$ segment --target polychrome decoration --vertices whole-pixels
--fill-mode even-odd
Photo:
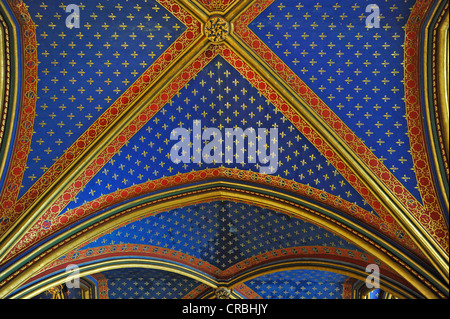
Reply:
[[[449,5],[447,0],[338,1],[320,0],[106,0],[79,2],[44,0],[0,0],[0,299],[447,299],[449,278],[449,163],[448,45]]]

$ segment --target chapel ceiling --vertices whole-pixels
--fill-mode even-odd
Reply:
[[[106,263],[118,256],[124,259],[105,272],[85,268],[90,281],[107,283],[106,297],[127,297],[111,283],[132,284],[136,298],[147,298],[133,282],[139,277],[144,282],[159,282],[150,297],[200,298],[214,296],[213,287],[232,287],[235,298],[349,298],[347,288],[362,280],[366,264],[378,264],[382,270],[384,289],[401,298],[448,297],[448,173],[442,100],[430,98],[427,109],[422,103],[424,85],[439,87],[435,76],[426,78],[419,59],[433,51],[423,44],[422,31],[448,27],[448,1],[398,0],[380,3],[379,26],[367,26],[370,1],[208,1],[136,0],[75,3],[79,14],[68,25],[69,3],[49,0],[8,0],[1,3],[2,68],[0,74],[8,85],[0,87],[3,119],[1,132],[0,261],[2,298],[15,293],[21,297],[48,275],[57,278],[68,264]],[[256,136],[254,140],[228,140],[231,130]],[[163,258],[172,263],[165,271],[147,268]],[[151,264],[130,263],[125,261],[138,256]],[[307,282],[320,288],[312,297]],[[180,286],[160,290],[172,281]],[[435,110],[433,123],[425,111]],[[194,276],[189,266],[202,274]],[[188,268],[177,269],[177,262]],[[269,261],[279,266],[270,269]],[[426,18],[429,11],[435,19]]]

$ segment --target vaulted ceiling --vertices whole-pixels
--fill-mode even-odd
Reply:
[[[380,2],[376,9],[369,1],[211,0],[104,0],[76,4],[45,0],[1,0],[0,5],[0,102],[1,106],[0,207],[0,297],[5,298],[52,298],[67,278],[67,266],[76,265],[84,284],[95,288],[88,294],[66,290],[66,298],[185,298],[214,298],[224,288],[231,298],[296,299],[395,298],[448,298],[448,1],[399,0]],[[364,289],[367,265],[379,266],[381,290]],[[229,139],[230,131],[246,131],[247,139]]]

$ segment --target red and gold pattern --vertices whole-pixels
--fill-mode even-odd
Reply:
[[[10,39],[9,30],[6,23],[0,14],[0,28],[3,33],[3,38],[0,39],[4,44],[4,63],[5,63],[3,67],[5,71],[4,86],[4,92],[0,92],[3,93],[3,105],[0,105],[0,145],[2,144],[9,105],[9,99],[11,87],[11,58]]]
[[[97,282],[98,295],[98,299],[109,299],[108,296],[108,290],[107,279],[101,273],[98,273],[91,275]]]
[[[380,264],[374,257],[366,254],[347,254],[353,256],[348,260],[344,258],[343,249],[334,250],[332,254],[328,247],[315,247],[309,250],[306,246],[301,247],[277,250],[277,253],[271,255],[263,254],[239,263],[223,271],[211,265],[193,257],[190,260],[189,266],[202,266],[201,271],[213,276],[223,278],[231,277],[243,270],[253,268],[265,263],[268,259],[272,261],[277,260],[284,260],[288,257],[292,257],[296,256],[300,253],[309,256],[314,253],[328,260],[340,260],[343,258],[347,261],[352,260],[352,263],[360,264],[360,266],[367,265],[367,262]],[[82,236],[88,232],[93,230],[110,221],[132,212],[145,206],[141,205],[129,209],[104,219],[59,243],[39,256],[2,282],[0,287],[10,281],[20,272],[36,263],[50,253],[73,240],[78,236]],[[398,258],[384,248],[362,235],[353,230],[349,227],[329,217],[305,207],[298,205],[294,205],[304,210],[323,218],[352,233],[384,253],[390,258],[406,269],[436,292],[438,291],[424,278]],[[141,248],[145,250],[144,254],[148,252],[148,245],[140,245],[124,244],[122,245],[112,245],[113,248],[112,255],[121,254],[126,257],[130,252],[135,253]],[[81,255],[90,259],[94,252],[101,252],[103,259],[105,250],[101,248],[87,249],[82,252],[74,250],[66,254],[67,262],[77,260]],[[158,250],[151,252],[162,254],[167,258],[171,256],[179,258],[181,255],[173,251],[158,247],[154,248]],[[55,268],[60,266],[64,259],[59,259],[48,266],[49,270],[39,273],[39,277]],[[391,271],[387,265],[381,263],[381,268],[386,269],[390,274]],[[175,199],[177,196],[159,200],[158,202]],[[194,191],[189,195],[198,194],[202,191]],[[159,213],[154,212],[146,216],[140,217],[143,218]],[[125,251],[119,253],[118,246]],[[219,197],[213,200],[227,199]],[[94,240],[101,235],[91,239]]]
[[[254,291],[246,285],[244,284],[240,284],[236,286],[232,289],[247,299],[262,299],[262,297],[260,296]]]
[[[353,291],[353,285],[357,280],[357,279],[349,277],[344,283],[343,286],[343,299],[353,299],[352,293]]]
[[[419,69],[421,64],[418,36],[426,13],[432,3],[431,1],[418,1],[414,7],[405,30],[406,34],[405,39],[405,55],[404,59],[405,67],[405,97],[408,127],[411,144],[411,152],[414,162],[414,169],[418,177],[419,187],[423,199],[424,207],[413,202],[408,206],[412,214],[448,254],[449,250],[448,231],[448,227],[442,214],[436,190],[433,176],[431,172],[430,159],[428,155],[424,133],[424,127],[422,113],[420,91],[420,73]]]
[[[222,270],[209,263],[192,256],[170,249],[150,245],[132,244],[120,244],[92,248],[79,251],[75,250],[68,253],[65,258],[57,260],[47,267],[37,276],[33,280],[64,268],[68,265],[75,262],[79,264],[112,258],[126,258],[130,256],[150,258],[164,258],[165,261],[169,261],[184,265],[202,272],[216,280],[228,280],[247,271],[256,267],[279,261],[283,261],[292,259],[311,258],[324,261],[349,262],[355,265],[364,266],[368,263],[379,263],[381,271],[386,278],[391,278],[407,285],[409,284],[398,276],[387,266],[377,261],[375,257],[358,252],[346,249],[341,249],[319,246],[305,246],[280,249],[249,258],[234,265],[224,270]]]
[[[353,253],[343,249],[339,249],[331,251],[328,247],[314,247],[310,248],[303,246],[298,248],[280,249],[270,255],[264,254],[248,259],[233,266],[223,271],[201,260],[192,257],[188,259],[190,267],[196,266],[203,266],[198,269],[217,278],[229,278],[245,269],[249,269],[266,263],[268,261],[285,260],[300,255],[310,256],[316,253],[318,258],[324,258],[327,260],[342,260],[363,266],[369,263],[378,263],[384,269],[398,280],[403,281],[403,279],[399,277],[386,265],[381,263],[372,256],[366,254],[362,254],[357,252]],[[104,219],[84,229],[79,233],[68,238],[55,245],[0,283],[0,287],[6,284],[21,272],[30,267],[46,256],[77,238],[112,220],[120,217],[125,214],[129,214],[146,205],[140,205]],[[174,261],[180,262],[179,257],[187,255],[160,247],[156,247],[150,252],[148,245],[122,244],[124,245],[112,245],[113,249],[109,251],[112,255],[129,256],[131,252],[134,255],[142,249],[143,254],[149,253],[157,254],[152,257],[163,255],[165,259],[175,257]],[[370,244],[374,246],[417,277],[435,292],[441,295],[424,277],[420,276],[417,272],[384,248],[377,244],[343,224],[338,222],[333,219],[305,207],[300,208],[321,217],[353,233]],[[59,259],[46,267],[46,269],[39,273],[38,277],[66,266],[62,265],[66,259],[67,265],[75,260],[80,261],[79,257],[94,258],[94,252],[100,253],[103,256],[98,256],[99,261],[105,257],[105,246],[96,248],[79,251],[75,249],[68,253],[64,259]],[[159,213],[154,212],[149,215],[140,218],[144,218]],[[202,191],[193,191],[190,195],[199,193]],[[344,253],[353,258],[343,257]],[[98,235],[91,239],[94,240],[102,235]],[[165,199],[170,201],[176,196]],[[214,200],[218,200],[223,199],[220,197]],[[181,258],[186,261],[186,256]],[[120,250],[116,248],[120,246]],[[110,230],[112,231],[118,227]]]
[[[0,195],[0,206],[1,208],[0,217],[3,217],[3,221],[0,225],[0,235],[5,231],[22,211],[22,207],[15,207],[15,205],[23,176],[27,159],[27,155],[31,144],[37,95],[37,82],[38,77],[37,70],[38,65],[37,54],[36,29],[28,12],[25,6],[21,0],[10,0],[8,1],[15,16],[20,22],[20,28],[21,40],[23,48],[22,57],[24,66],[22,75],[25,80],[22,85],[22,91],[19,96],[20,106],[18,131],[16,140],[14,145],[10,168],[7,173],[5,186]]]
[[[216,11],[220,11],[222,12],[229,8],[237,0],[199,0],[199,1],[207,10],[211,12]]]
[[[45,236],[60,230],[78,220],[80,216],[88,216],[100,211],[111,206],[155,191],[159,191],[176,186],[188,185],[194,183],[226,178],[235,181],[241,181],[278,188],[325,204],[331,207],[339,210],[366,222],[374,228],[378,228],[383,222],[379,217],[372,215],[360,207],[338,197],[315,188],[301,184],[275,176],[268,176],[255,172],[244,171],[237,169],[217,168],[219,169],[207,169],[163,178],[138,185],[103,196],[96,200],[87,203],[77,208],[57,216],[50,220],[51,226],[46,229]]]

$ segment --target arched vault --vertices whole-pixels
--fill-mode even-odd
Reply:
[[[269,0],[222,1],[130,0],[125,7],[116,0],[68,6],[48,0],[7,0],[0,2],[0,298],[30,298],[44,295],[64,296],[65,268],[75,263],[83,279],[83,296],[92,297],[115,278],[120,281],[127,273],[163,283],[172,278],[189,291],[183,297],[272,297],[254,290],[261,277],[273,282],[303,276],[340,287],[334,297],[361,298],[380,293],[364,286],[368,266],[375,265],[380,269],[381,296],[403,298],[448,298],[448,1],[395,1],[372,7],[358,0],[352,7],[340,0],[333,4]],[[300,282],[295,281],[286,291],[298,289]]]

